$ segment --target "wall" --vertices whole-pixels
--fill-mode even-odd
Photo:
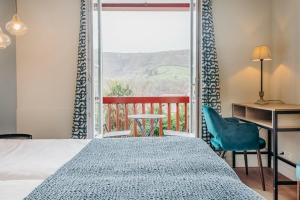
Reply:
[[[300,17],[300,0],[273,0],[272,26],[273,40],[273,66],[271,74],[271,89],[273,98],[280,99],[287,103],[291,103],[300,104],[300,88],[299,90],[300,82],[300,24],[299,25]],[[279,135],[279,152],[284,152],[286,158],[290,159],[295,162],[299,162],[300,160],[299,148],[300,134],[294,133],[283,133]],[[295,169],[279,163],[279,170],[290,178],[295,178]]]
[[[226,116],[231,115],[231,104],[234,102],[244,102],[242,101],[254,102],[259,98],[258,94],[260,87],[260,67],[259,63],[253,62],[250,59],[255,46],[262,44],[272,45],[271,30],[271,0],[225,0],[214,0],[214,10],[215,26],[217,49],[220,69],[221,83],[222,113]],[[265,86],[266,95],[269,96],[269,80],[268,73],[266,73]],[[265,62],[265,69],[269,70],[272,62]]]
[[[221,85],[222,113],[226,116],[231,116],[231,102],[253,102],[258,98],[259,82],[259,64],[250,61],[251,53],[255,45],[266,44],[271,47],[273,55],[273,61],[265,63],[265,85],[266,99],[280,99],[287,103],[293,103],[300,104],[300,41],[299,37],[300,33],[300,12],[300,0],[255,0],[251,1],[247,0],[214,0],[214,12],[217,49],[220,67]],[[298,143],[294,141],[300,141],[300,135],[293,133],[284,133],[279,136],[279,152],[284,152],[286,158],[290,159],[295,162],[300,162],[300,157]],[[293,180],[295,177],[295,169],[279,162],[279,171]],[[256,157],[250,157],[249,165],[256,165]],[[237,164],[239,166],[243,166],[243,161],[240,157]],[[231,157],[227,157],[230,164],[231,162]]]
[[[254,47],[261,44],[272,45],[272,34],[271,23],[272,19],[271,10],[271,0],[214,0],[213,3],[215,28],[217,49],[220,70],[222,111],[223,116],[231,116],[231,106],[233,102],[254,102],[259,98],[258,93],[260,89],[260,64],[250,61]],[[270,70],[272,62],[265,62],[265,77],[264,86],[266,98],[270,97],[269,90],[269,81],[270,83],[268,72]],[[256,156],[249,156],[249,165],[257,165]],[[242,159],[238,159],[237,167],[243,165]],[[227,156],[229,163],[231,163],[231,156]]]
[[[0,133],[12,132],[16,132],[16,100],[17,102],[16,95],[16,53],[15,38],[11,36],[12,44],[8,48],[0,50],[0,92],[1,96],[0,105]],[[15,12],[15,5],[14,1],[4,0],[0,0],[0,26],[3,31],[8,34],[5,29],[5,25],[11,18]]]
[[[29,25],[29,32],[24,36],[17,39],[17,93],[18,97],[17,122],[17,128],[19,132],[25,132],[33,134],[33,138],[70,138],[71,134],[74,97],[77,59],[77,49],[79,28],[80,0],[46,0],[42,1],[38,0],[29,0],[23,1],[19,0],[18,3],[20,17]]]

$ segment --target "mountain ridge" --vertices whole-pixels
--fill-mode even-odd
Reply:
[[[143,53],[145,52],[137,53],[126,53],[108,52],[104,52],[102,62],[103,60],[103,72],[104,78],[111,78],[116,79],[120,77],[124,78],[125,77],[129,79],[132,78],[147,75],[145,76],[150,76],[156,72],[160,67],[165,66],[174,66],[186,68],[189,68],[189,50],[171,50],[169,51],[151,52]]]

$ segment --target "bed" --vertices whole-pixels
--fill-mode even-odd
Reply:
[[[175,137],[165,137],[163,138],[133,138],[111,139],[77,140],[6,140],[0,141],[0,199],[24,199],[28,200],[39,199],[157,199],[249,199],[254,200],[263,198],[241,182],[233,170],[220,158],[200,139]]]
[[[58,140],[0,140],[0,200],[16,200],[23,199],[48,177],[53,174],[64,164],[77,154],[84,147],[91,141],[89,140],[83,140],[62,139]]]

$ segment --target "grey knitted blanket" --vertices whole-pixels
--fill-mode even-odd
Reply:
[[[176,137],[165,137],[163,138],[147,138],[97,139],[93,140],[80,152],[70,161],[68,162],[53,175],[48,178],[29,195],[25,200],[63,200],[125,199],[149,199],[153,200],[176,199],[207,200],[259,200],[263,198],[242,183],[233,170],[206,145],[203,141],[199,139]]]

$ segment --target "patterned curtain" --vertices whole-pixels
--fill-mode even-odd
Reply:
[[[81,0],[80,19],[80,30],[79,37],[78,52],[77,75],[76,84],[75,99],[74,108],[73,121],[72,134],[72,138],[77,139],[85,139],[87,136],[87,51],[87,43],[88,45],[87,36],[87,26],[88,22],[87,17],[87,0]]]
[[[219,76],[219,70],[217,56],[215,40],[214,28],[212,6],[212,0],[203,0],[202,5],[202,104],[212,107],[220,113],[221,111],[220,91]],[[207,130],[206,124],[204,118],[202,118],[202,136],[203,140],[210,144],[211,137]]]

